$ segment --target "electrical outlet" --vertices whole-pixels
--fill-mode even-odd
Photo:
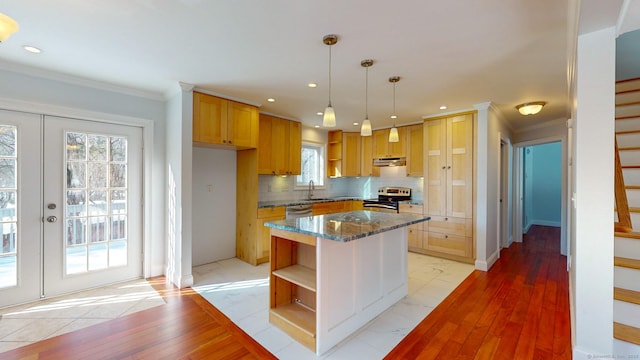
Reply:
[[[213,190],[213,186],[214,185],[210,184],[208,185],[207,186],[207,192],[212,192]]]

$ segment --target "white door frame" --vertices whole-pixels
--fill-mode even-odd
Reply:
[[[568,252],[567,235],[567,176],[567,141],[565,136],[552,136],[513,144],[514,149],[513,184],[514,193],[513,200],[513,231],[512,235],[515,242],[522,242],[522,213],[523,215],[522,202],[523,191],[522,184],[523,168],[522,149],[529,146],[539,145],[548,143],[557,142],[561,142],[561,240],[561,254],[566,256]]]
[[[512,171],[512,166],[510,161],[510,157],[512,150],[512,145],[509,138],[503,138],[500,132],[500,151],[499,172],[498,177],[499,181],[498,188],[498,194],[499,198],[498,203],[498,249],[510,247],[508,246],[513,242],[508,230],[511,219],[510,207],[512,196],[511,190],[512,188],[512,178],[510,175]]]
[[[143,222],[143,276],[147,278],[164,269],[162,265],[157,269],[152,268],[154,259],[159,257],[153,253],[164,253],[164,249],[153,249],[152,244],[152,229],[153,205],[152,201],[145,201],[145,199],[152,199],[153,190],[152,167],[154,156],[153,146],[154,142],[154,120],[127,116],[61,106],[21,101],[17,100],[0,98],[0,109],[19,111],[41,115],[47,115],[64,117],[108,123],[141,127],[143,132],[143,144],[144,148],[143,163],[143,212],[142,216]]]

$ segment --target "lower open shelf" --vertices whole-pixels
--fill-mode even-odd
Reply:
[[[302,306],[295,304],[286,304],[270,309],[269,319],[271,323],[275,325],[305,346],[314,352],[316,351],[316,313]]]

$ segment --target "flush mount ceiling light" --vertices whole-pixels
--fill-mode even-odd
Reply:
[[[373,64],[373,59],[366,59],[361,61],[361,66],[365,68],[366,73],[365,82],[365,118],[362,123],[361,130],[361,136],[372,136],[372,129],[370,120],[368,118],[368,70]]]
[[[546,102],[540,101],[536,101],[538,102],[532,102],[520,104],[515,107],[522,115],[533,115],[539,113],[542,109],[545,104],[546,106]]]
[[[19,27],[18,23],[10,17],[4,14],[0,13],[0,42],[4,42],[14,33],[18,31]]]
[[[400,76],[393,76],[389,78],[389,82],[393,83],[393,112],[390,118],[394,120],[394,124],[390,131],[389,135],[388,142],[399,142],[399,137],[398,130],[395,124],[395,119],[397,119],[396,112],[396,108],[395,103],[396,83],[400,80]]]
[[[336,122],[335,113],[331,101],[331,49],[332,45],[336,44],[339,38],[335,35],[330,34],[323,37],[323,43],[329,46],[329,79],[328,83],[329,95],[329,100],[328,105],[324,111],[323,120],[323,127],[336,127]]]

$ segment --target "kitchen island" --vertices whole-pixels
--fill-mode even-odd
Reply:
[[[352,211],[327,215],[312,216],[264,223],[271,228],[270,289],[270,322],[319,355],[328,350],[408,294],[407,226],[429,220],[429,217],[412,214],[401,214],[365,211]]]

